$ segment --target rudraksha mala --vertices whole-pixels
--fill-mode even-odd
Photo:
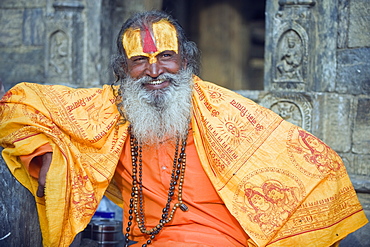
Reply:
[[[179,152],[179,146],[180,138],[177,137],[171,177],[166,206],[162,210],[162,214],[161,218],[156,226],[149,230],[145,226],[144,199],[142,186],[142,147],[138,142],[132,132],[131,127],[129,128],[130,134],[130,139],[132,163],[132,189],[128,213],[129,214],[125,236],[126,246],[128,246],[130,232],[134,215],[139,228],[141,232],[151,236],[142,247],[146,247],[147,245],[151,244],[155,237],[163,228],[167,223],[171,221],[177,208],[180,208],[183,212],[188,211],[188,207],[182,202],[182,192],[186,163],[186,152],[185,154],[187,135],[182,141],[180,155]],[[177,185],[178,189],[178,201],[170,210],[170,205]]]

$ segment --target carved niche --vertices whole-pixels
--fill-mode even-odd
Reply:
[[[297,93],[269,93],[263,97],[260,103],[263,106],[270,109],[279,115],[285,120],[298,126],[299,126],[308,131],[311,131],[312,115],[312,106],[308,99],[304,95]]]
[[[47,29],[47,43],[45,48],[46,52],[45,61],[45,76],[48,84],[61,84],[76,87],[81,87],[83,82],[84,34],[84,22],[82,16],[82,10],[84,9],[84,5],[78,1],[55,1],[52,6],[53,7],[50,11],[47,16],[46,31]]]
[[[68,60],[69,56],[69,42],[68,37],[66,33],[60,30],[54,32],[50,37],[50,44],[49,57],[48,62],[49,60],[48,72],[51,77],[57,76],[62,79],[62,78],[66,80],[69,79],[70,63]]]
[[[295,84],[304,83],[303,78],[303,74],[305,62],[304,59],[307,54],[307,49],[305,49],[305,42],[299,33],[293,29],[289,29],[282,34],[278,43],[276,51],[277,51],[275,69],[275,82],[286,82],[288,87],[289,87],[288,83],[291,82],[291,85],[295,86]]]
[[[272,72],[272,90],[306,91],[308,81],[308,77],[307,77],[309,70],[308,66],[309,48],[309,35],[307,31],[310,27],[310,7],[316,4],[314,1],[302,1],[298,0],[292,1],[284,0],[286,1],[280,0],[278,4],[282,7],[277,13],[275,17],[275,27],[273,47]]]

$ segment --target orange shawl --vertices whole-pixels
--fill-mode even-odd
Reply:
[[[274,113],[233,92],[196,78],[194,83],[192,124],[195,142],[201,162],[212,183],[229,210],[236,218],[250,237],[249,246],[285,246],[314,245],[329,246],[367,223],[366,219],[340,157],[324,143],[309,133],[283,120]],[[74,89],[56,85],[48,86],[22,82],[5,94],[0,104],[0,143],[4,148],[2,155],[13,175],[36,196],[37,182],[22,165],[18,156],[31,154],[40,146],[50,142],[53,149],[53,160],[47,178],[44,198],[35,197],[38,210],[44,246],[69,246],[76,234],[86,228],[104,193],[121,206],[121,194],[114,185],[112,178],[126,138],[128,123],[119,125],[120,116],[115,105],[115,98],[110,87],[86,89]]]

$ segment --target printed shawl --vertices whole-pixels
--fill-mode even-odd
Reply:
[[[283,120],[276,114],[233,92],[194,77],[192,125],[196,147],[204,169],[226,206],[251,238],[246,246],[315,246],[329,246],[366,224],[367,220],[340,157],[323,142],[304,130]],[[94,213],[104,193],[122,207],[122,198],[112,179],[127,133],[128,123],[123,123],[115,105],[115,98],[111,87],[84,89],[74,89],[63,86],[20,83],[5,94],[0,103],[0,143],[4,148],[2,155],[13,175],[35,196],[43,239],[44,246],[69,246],[75,235],[86,227]],[[53,159],[46,181],[45,198],[36,197],[38,183],[21,164],[19,156],[32,154],[36,149],[48,142],[53,148]]]

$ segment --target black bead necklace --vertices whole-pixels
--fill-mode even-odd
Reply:
[[[175,153],[173,162],[173,166],[168,194],[167,202],[165,206],[162,210],[162,214],[161,218],[156,226],[149,230],[145,226],[144,199],[142,187],[142,148],[131,131],[131,126],[129,127],[130,135],[130,139],[132,163],[132,189],[128,213],[128,219],[125,237],[126,242],[125,246],[128,246],[133,217],[135,213],[135,219],[141,232],[150,236],[150,237],[142,247],[146,247],[147,245],[151,244],[157,234],[163,229],[164,225],[171,221],[177,208],[180,208],[183,212],[188,211],[188,207],[182,202],[182,192],[186,163],[186,154],[185,152],[187,136],[182,140],[180,155],[179,152],[179,146],[180,138],[177,136],[176,142]],[[178,201],[170,210],[170,205],[177,185],[178,189]]]

